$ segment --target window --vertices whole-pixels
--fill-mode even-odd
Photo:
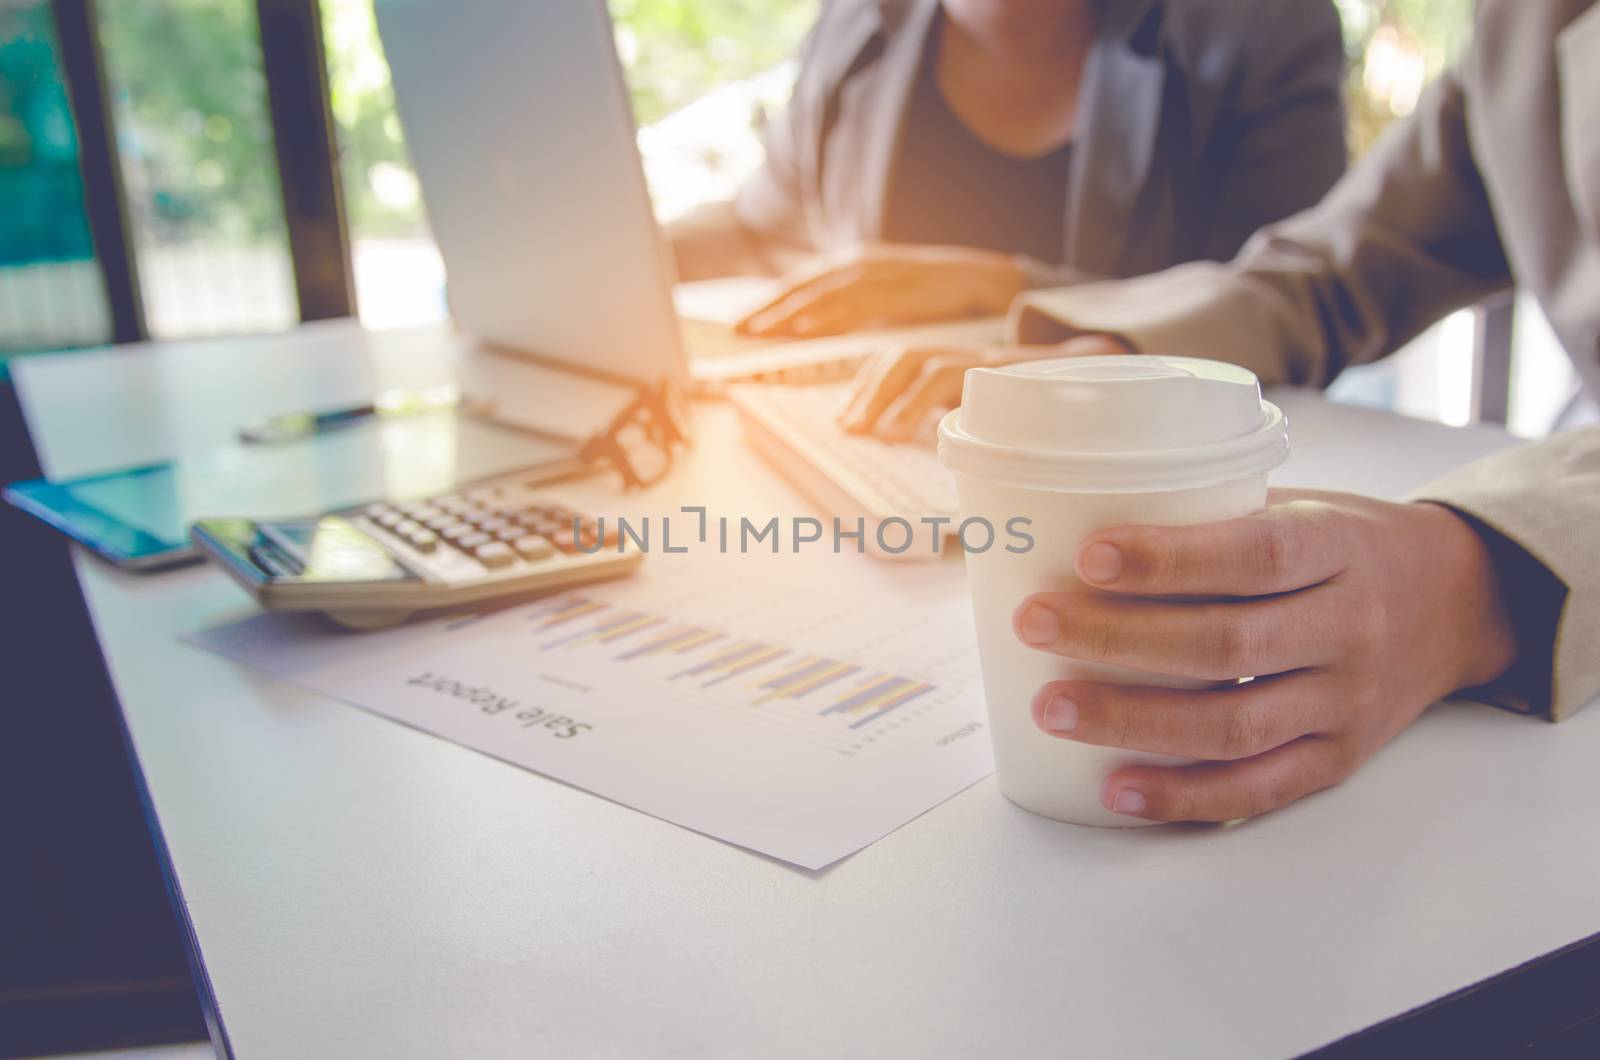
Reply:
[[[6,205],[0,212],[0,359],[15,352],[96,344],[110,337],[110,323],[104,290],[84,209],[77,134],[60,66],[60,53],[48,0],[0,0],[0,202]]]
[[[359,310],[363,323],[370,327],[396,327],[443,319],[446,315],[443,265],[432,240],[392,94],[389,71],[377,33],[371,0],[321,0],[325,48],[329,70],[330,106],[335,124]]]
[[[100,36],[125,190],[130,237],[137,260],[148,328],[154,338],[281,330],[295,325],[298,317],[253,0],[99,0]]]
[[[1425,85],[1459,58],[1471,39],[1473,0],[1336,0],[1344,26],[1349,63],[1347,99],[1352,147],[1358,156],[1363,153],[1388,124],[1413,112]]]
[[[704,202],[729,197],[763,158],[758,129],[764,113],[783,106],[793,85],[798,48],[820,9],[815,0],[611,0],[619,55],[627,75],[640,132],[640,146],[658,215],[667,221]]]

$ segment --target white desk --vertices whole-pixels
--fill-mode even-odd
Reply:
[[[1600,877],[1600,708],[1557,727],[1467,704],[1434,709],[1344,786],[1242,827],[1102,831],[1052,823],[1014,808],[986,780],[827,872],[803,873],[238,667],[175,641],[175,633],[240,612],[242,595],[204,567],[151,576],[123,575],[83,555],[76,561],[232,1051],[240,1057],[1039,1055],[1276,1057],[1317,1047],[1600,930],[1593,882]],[[321,325],[286,338],[26,360],[14,368],[46,471],[58,477],[222,444],[244,418],[306,403],[333,405],[385,383],[433,381],[450,370],[440,342],[409,334],[364,339],[345,325]],[[1280,481],[1394,492],[1506,443],[1492,430],[1454,431],[1284,393],[1297,452]],[[723,409],[707,409],[695,462],[749,465]]]

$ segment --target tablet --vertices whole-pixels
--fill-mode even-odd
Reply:
[[[13,484],[5,490],[5,500],[52,525],[122,567],[145,569],[180,563],[194,557],[176,501],[176,472],[173,464],[163,464],[59,483],[37,480]]]
[[[63,481],[32,480],[7,487],[4,499],[73,537],[120,567],[154,569],[197,559],[188,530],[197,519],[214,516],[273,519],[320,515],[379,501],[400,500],[437,493],[480,478],[537,467],[568,468],[574,445],[540,438],[449,410],[408,417],[376,420],[369,424],[285,446],[231,446],[190,458]]]

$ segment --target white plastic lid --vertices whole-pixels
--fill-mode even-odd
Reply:
[[[941,462],[957,472],[1023,487],[1078,492],[1146,492],[1206,486],[1260,474],[1281,465],[1288,456],[1287,422],[1280,409],[1262,399],[1257,378],[1247,368],[1196,358],[1133,355],[1046,360],[966,372],[962,405],[943,417],[938,434]]]

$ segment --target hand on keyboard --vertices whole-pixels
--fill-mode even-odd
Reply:
[[[847,434],[835,423],[845,388],[838,385],[787,387],[753,385],[735,389],[736,402],[747,413],[779,427],[778,434],[801,458],[851,496],[855,509],[875,520],[899,516],[915,524],[923,517],[955,518],[957,507],[951,476],[939,463],[931,444],[899,443]]]
[[[896,326],[962,318],[1001,315],[1024,286],[1025,278],[1017,259],[1009,255],[974,248],[926,245],[885,245],[864,249],[842,260],[825,261],[786,278],[784,289],[778,296],[740,321],[737,330],[752,336],[806,338],[839,334],[868,327]]]
[[[931,412],[959,405],[965,372],[974,367],[994,367],[1021,361],[1062,357],[1114,355],[1134,352],[1130,345],[1116,336],[1086,333],[1054,346],[918,347],[887,351],[870,358],[857,374],[844,412],[839,417],[839,422],[848,432],[897,439],[912,437],[925,424]]]

